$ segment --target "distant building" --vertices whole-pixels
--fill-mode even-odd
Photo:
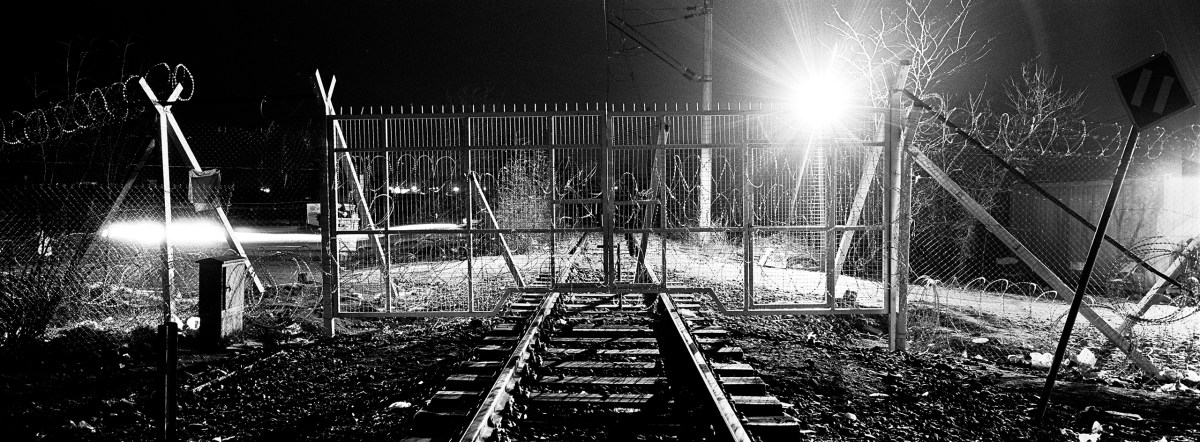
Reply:
[[[1182,243],[1200,235],[1200,167],[1199,158],[1168,151],[1160,155],[1136,154],[1129,169],[1106,233],[1160,269],[1169,265],[1171,257],[1166,252]],[[1018,183],[1012,188],[1009,215],[1010,229],[1025,245],[1070,285],[1075,284],[1095,233],[1027,185]],[[1097,224],[1108,196],[1120,158],[1080,155],[1062,157],[1047,161],[1039,160],[1037,168],[1027,173],[1037,184],[1093,224]],[[1104,245],[1097,260],[1092,281],[1105,281],[1107,290],[1144,291],[1157,279],[1154,275],[1137,267],[1113,246]]]

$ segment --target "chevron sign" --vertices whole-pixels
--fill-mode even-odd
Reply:
[[[1165,52],[1156,54],[1113,77],[1129,113],[1139,130],[1144,129],[1162,119],[1189,108],[1194,104],[1186,89],[1170,56]]]

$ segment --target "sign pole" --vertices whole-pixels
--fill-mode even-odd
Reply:
[[[1137,126],[1131,126],[1127,141],[1122,152],[1121,159],[1092,241],[1087,258],[1084,264],[1071,306],[1065,322],[1064,328],[1052,362],[1037,410],[1037,420],[1043,419],[1048,406],[1050,395],[1067,349],[1074,324],[1086,292],[1088,282],[1096,261],[1100,247],[1104,241],[1105,233],[1130,163],[1139,133]]]
[[[1080,309],[1083,297],[1118,196],[1129,166],[1140,130],[1176,113],[1192,107],[1194,103],[1183,84],[1171,58],[1167,53],[1162,51],[1113,76],[1114,83],[1124,101],[1126,110],[1133,121],[1105,206],[1095,232],[1066,321],[1039,403],[1035,417],[1040,422],[1044,418],[1055,381],[1067,348],[1076,317]]]

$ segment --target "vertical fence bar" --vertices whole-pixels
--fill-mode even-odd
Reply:
[[[656,154],[658,158],[656,171],[659,175],[658,186],[655,190],[657,198],[659,226],[663,230],[659,232],[661,263],[661,276],[660,281],[663,291],[667,288],[668,275],[667,258],[667,234],[664,230],[669,227],[667,221],[667,203],[669,187],[667,182],[670,159],[668,147],[668,140],[664,140],[660,149]],[[668,124],[668,120],[665,116],[660,119],[664,124]]]
[[[551,276],[548,282],[552,287],[558,279],[556,264],[557,250],[557,237],[558,233],[556,227],[558,218],[557,206],[554,201],[558,198],[558,193],[556,158],[556,136],[555,117],[548,115],[545,119],[547,126],[544,130],[548,149],[550,191],[549,200],[550,226],[550,243],[549,272]]]
[[[384,246],[383,262],[381,264],[381,276],[385,287],[385,312],[393,312],[393,299],[395,292],[391,275],[390,259],[392,255],[392,235],[390,231],[392,214],[391,173],[390,148],[387,119],[378,120],[382,126],[384,155],[384,172],[383,187],[385,207],[383,212]]]
[[[336,207],[333,202],[335,192],[333,188],[336,182],[333,151],[333,142],[332,117],[325,117],[325,141],[322,158],[325,171],[322,177],[320,200],[322,206],[319,218],[322,237],[322,300],[323,304],[322,317],[325,336],[329,337],[333,335],[334,330],[333,307],[332,303],[334,282],[332,269],[338,265],[337,249],[333,243],[334,239],[333,233],[336,217]]]
[[[467,238],[467,312],[476,312],[474,302],[474,270],[473,266],[474,256],[475,233],[473,232],[474,208],[474,202],[471,179],[474,173],[473,168],[473,158],[470,140],[471,134],[469,117],[463,117],[459,120],[459,144],[457,148],[465,152],[467,170],[463,175],[465,179],[467,196],[467,218],[466,222]]]
[[[609,106],[606,104],[599,122],[602,145],[601,153],[602,173],[602,211],[603,242],[604,252],[603,256],[604,284],[607,288],[614,284],[614,276],[615,266],[614,262],[615,252],[615,246],[613,237],[615,217],[613,187],[612,165],[613,155],[611,118],[609,114]]]
[[[754,253],[753,239],[754,231],[754,202],[753,187],[751,181],[753,155],[751,154],[749,142],[749,116],[742,116],[743,128],[743,140],[741,148],[742,176],[742,192],[743,208],[742,224],[744,248],[743,303],[743,309],[747,311],[751,310],[754,304],[754,266],[756,261]]]
[[[826,303],[829,308],[836,308],[836,284],[838,271],[835,267],[837,244],[837,235],[835,230],[837,221],[837,169],[838,165],[836,144],[832,138],[826,138],[827,134],[823,133],[818,139],[822,146],[822,153],[825,157],[825,190],[824,201],[825,207],[824,216],[825,220],[824,245],[823,249],[824,255],[824,264],[826,280]]]

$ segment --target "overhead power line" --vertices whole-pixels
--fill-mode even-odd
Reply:
[[[678,71],[686,78],[694,82],[701,82],[706,80],[703,75],[694,71],[678,60],[657,46],[647,37],[635,28],[630,25],[623,19],[614,12],[610,12],[607,22],[608,24],[619,31],[640,46],[646,49],[652,54]]]
[[[690,14],[680,17],[650,22],[633,25],[630,26],[634,27],[640,27],[671,22],[685,20],[695,17],[703,15],[704,14],[695,13],[694,14]]]

